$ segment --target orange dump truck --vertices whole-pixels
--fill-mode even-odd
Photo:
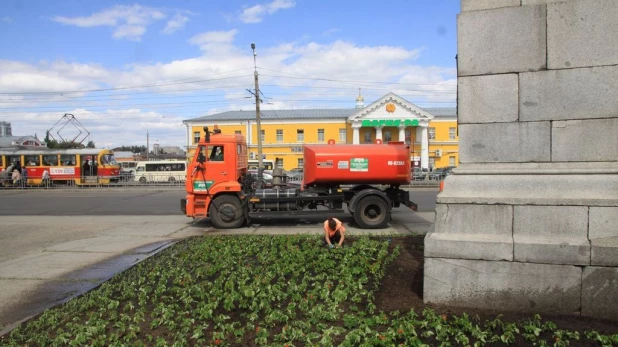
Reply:
[[[295,214],[324,213],[324,209],[318,210],[320,205],[334,212],[344,212],[344,203],[360,228],[369,229],[385,228],[390,218],[392,208],[404,205],[416,211],[417,206],[409,200],[409,192],[399,188],[411,180],[411,171],[409,147],[402,143],[346,145],[304,145],[304,178],[301,184],[287,183],[282,169],[274,169],[272,187],[266,187],[263,182],[249,174],[246,142],[244,136],[236,134],[223,134],[216,130],[212,133],[205,127],[205,136],[199,142],[193,158],[187,169],[186,187],[187,195],[181,202],[181,209],[187,216],[195,218],[209,217],[216,228],[236,228],[249,223],[252,214]]]

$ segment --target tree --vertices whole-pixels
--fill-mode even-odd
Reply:
[[[121,146],[113,149],[115,151],[130,151],[135,154],[136,153],[143,153],[146,151],[146,147],[144,146]]]
[[[86,146],[86,148],[96,148],[95,145],[96,144],[92,141],[89,141]]]

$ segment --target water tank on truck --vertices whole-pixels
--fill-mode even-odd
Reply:
[[[304,145],[304,184],[308,186],[356,184],[404,185],[409,183],[411,178],[410,154],[408,146],[400,142],[386,144],[326,145]]]

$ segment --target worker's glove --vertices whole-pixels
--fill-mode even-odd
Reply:
[[[333,244],[329,244],[329,248],[332,248],[330,249],[334,248],[334,245]]]
[[[342,246],[338,244],[337,246],[336,244],[336,248],[341,248]]]

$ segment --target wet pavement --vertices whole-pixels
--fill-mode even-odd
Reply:
[[[0,244],[0,335],[6,334],[18,324],[39,314],[46,309],[63,303],[98,286],[115,275],[183,239],[193,236],[255,234],[321,234],[320,217],[291,223],[262,225],[255,223],[248,227],[220,231],[211,227],[208,221],[193,222],[185,216],[73,216],[68,223],[66,217],[50,216],[35,219],[25,216],[9,216],[0,218],[0,226],[4,240]],[[349,236],[371,233],[380,235],[397,234],[401,235],[424,234],[430,229],[434,219],[435,212],[418,212],[404,223],[395,221],[386,229],[366,231],[346,225]],[[19,242],[11,242],[15,233],[23,234]]]

